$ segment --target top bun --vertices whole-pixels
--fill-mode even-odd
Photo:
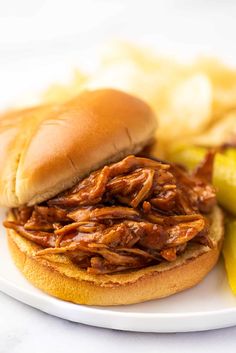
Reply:
[[[48,199],[62,191],[73,186],[76,182],[89,173],[108,163],[121,159],[127,155],[139,152],[153,138],[156,126],[156,119],[150,107],[142,101],[128,94],[112,89],[101,89],[94,91],[87,91],[70,101],[60,105],[50,105],[40,106],[8,113],[0,117],[0,205],[10,207],[17,207],[21,205],[32,205]]]

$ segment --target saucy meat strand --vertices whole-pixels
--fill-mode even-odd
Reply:
[[[129,156],[119,162],[112,164],[90,174],[71,189],[39,205],[32,207],[22,207],[12,210],[16,220],[4,222],[5,227],[13,229],[19,234],[41,246],[40,250],[36,251],[36,256],[41,256],[53,254],[65,254],[82,269],[86,269],[90,273],[97,274],[112,273],[149,266],[165,261],[173,261],[186,250],[190,243],[196,242],[210,247],[212,246],[209,236],[209,225],[206,216],[212,209],[216,202],[215,190],[208,182],[206,171],[210,172],[210,161],[209,156],[195,174],[190,175],[180,167],[152,159]],[[205,172],[201,178],[201,170]]]

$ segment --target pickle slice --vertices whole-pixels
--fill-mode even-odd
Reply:
[[[236,148],[227,148],[224,153],[224,155],[228,157],[228,158],[236,163]]]
[[[213,184],[216,189],[217,199],[220,205],[232,213],[236,215],[236,158],[235,160],[230,156],[224,155],[218,152],[215,157],[214,163],[213,174]]]
[[[236,220],[229,220],[227,223],[226,227],[226,231],[223,248],[223,253],[228,280],[231,288],[234,294],[236,294]]]
[[[195,168],[203,159],[207,153],[207,149],[205,147],[193,146],[185,144],[184,144],[172,147],[167,156],[167,159],[171,162],[184,165],[187,169],[191,170]]]

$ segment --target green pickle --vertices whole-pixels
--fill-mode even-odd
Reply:
[[[213,174],[213,185],[215,186],[217,194],[217,198],[220,205],[233,214],[236,215],[236,158],[232,158],[232,155],[226,154],[217,153],[215,157],[214,163]],[[236,151],[231,151],[232,153]]]
[[[231,288],[234,294],[236,294],[236,221],[234,220],[229,220],[226,224],[226,231],[223,248],[223,253],[228,280]]]
[[[204,158],[208,150],[204,147],[193,146],[184,144],[173,147],[169,152],[167,158],[170,162],[174,162],[175,163],[184,165],[187,169],[191,170],[195,168]]]
[[[224,155],[228,157],[228,158],[236,163],[236,148],[227,148],[224,153]]]

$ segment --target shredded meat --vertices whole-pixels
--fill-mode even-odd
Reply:
[[[165,261],[174,261],[193,241],[206,246],[212,246],[209,236],[209,226],[206,214],[211,211],[216,201],[214,188],[209,184],[209,173],[211,175],[212,155],[209,155],[199,168],[191,175],[179,167],[152,159],[130,156],[117,163],[112,164],[92,173],[81,181],[73,188],[39,205],[32,207],[23,207],[13,210],[15,221],[4,221],[5,227],[13,229],[19,234],[41,246],[35,256],[41,256],[53,254],[65,254],[80,267],[91,273],[98,274],[111,273],[149,266]]]

